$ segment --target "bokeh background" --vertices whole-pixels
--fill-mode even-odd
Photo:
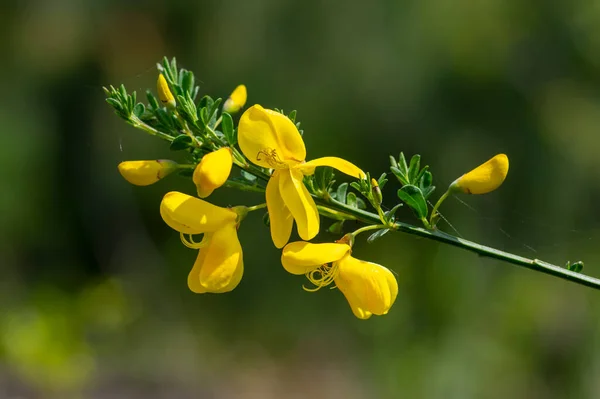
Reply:
[[[130,186],[119,176],[116,166],[122,160],[179,157],[162,142],[124,124],[104,101],[102,86],[122,83],[139,93],[155,86],[157,63],[165,54],[196,73],[204,93],[224,97],[240,82],[249,86],[249,103],[298,111],[310,159],[327,155],[343,156],[376,175],[388,170],[388,155],[420,153],[433,172],[438,195],[458,176],[501,151],[510,155],[511,173],[501,189],[487,196],[449,199],[441,210],[463,237],[526,256],[563,264],[568,260],[585,260],[585,273],[600,277],[600,172],[600,7],[597,1],[486,0],[326,1],[118,1],[30,0],[0,4],[0,140],[0,398],[600,398],[600,292],[405,234],[390,234],[370,245],[359,239],[354,255],[388,266],[398,274],[400,293],[388,316],[356,320],[339,291],[324,290],[311,294],[302,291],[303,278],[285,274],[259,213],[251,215],[239,230],[247,269],[240,287],[226,295],[194,295],[186,288],[186,276],[196,256],[160,218],[157,207],[166,191],[195,192],[190,181],[174,176],[147,188]],[[262,203],[261,195],[221,189],[211,197],[220,206]],[[391,181],[384,191],[386,205],[394,205],[397,183]],[[338,237],[323,232],[318,238],[327,242]],[[412,220],[409,210],[402,210],[402,219]]]

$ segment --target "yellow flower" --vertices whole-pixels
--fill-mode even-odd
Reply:
[[[165,78],[162,73],[160,73],[157,82],[157,88],[158,96],[162,104],[167,107],[171,108],[175,108],[176,102],[174,97],[170,90],[167,82]]]
[[[316,166],[330,166],[356,178],[363,178],[365,175],[363,171],[348,161],[335,157],[325,157],[305,162],[306,150],[302,138],[293,122],[288,118],[280,113],[255,105],[244,112],[240,119],[238,130],[238,140],[240,148],[246,157],[253,163],[262,167],[275,169],[266,187],[266,199],[270,220],[271,236],[276,247],[281,248],[288,242],[294,219],[296,222],[298,233],[303,240],[309,240],[315,237],[319,231],[319,215],[315,203],[303,183],[303,175],[312,175]]]
[[[469,172],[463,175],[451,184],[450,190],[456,190],[471,194],[484,194],[492,191],[496,189],[502,184],[506,177],[509,169],[509,162],[508,157],[504,154],[498,154],[486,162]]]
[[[361,319],[367,319],[373,315],[383,315],[387,313],[395,301],[398,291],[397,282],[390,270],[377,264],[356,259],[351,256],[351,247],[344,242],[316,244],[305,242],[294,242],[287,244],[283,250],[281,259],[283,266],[288,272],[298,275],[305,274],[311,283],[315,284],[316,288],[308,291],[315,291],[332,283],[344,294],[355,316]]]
[[[195,169],[193,176],[193,180],[197,188],[198,196],[203,199],[208,196],[216,189],[222,186],[227,180],[231,171],[233,161],[232,157],[231,148],[225,147],[205,155]]]
[[[200,250],[188,278],[188,286],[194,293],[224,293],[232,290],[240,283],[243,273],[243,252],[237,236],[237,222],[238,214],[233,210],[216,206],[204,201],[179,192],[169,192],[164,197],[160,206],[160,213],[166,224],[180,233],[182,241],[187,247]],[[204,234],[202,242],[196,242],[191,239],[191,235]],[[190,235],[189,240],[184,235]]]
[[[140,186],[146,186],[154,183],[178,169],[178,165],[176,162],[169,160],[141,160],[139,161],[129,161],[121,162],[118,166],[119,171],[121,174],[129,183]]]
[[[230,113],[234,113],[238,111],[245,105],[247,98],[247,90],[245,85],[238,85],[234,90],[229,97],[225,102],[223,106],[223,111]]]

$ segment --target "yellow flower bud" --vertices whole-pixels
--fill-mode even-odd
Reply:
[[[223,106],[223,111],[230,113],[234,113],[241,109],[245,105],[247,98],[247,90],[245,85],[238,85],[225,102]]]
[[[170,90],[167,82],[165,78],[162,73],[160,73],[157,82],[157,88],[158,96],[162,104],[166,107],[171,108],[175,108],[176,102],[174,97]]]
[[[121,174],[129,183],[140,186],[146,186],[154,183],[176,170],[178,166],[176,162],[169,160],[143,160],[139,161],[129,161],[121,162],[118,166],[119,171]]]
[[[463,175],[451,184],[450,190],[455,190],[470,194],[484,194],[492,191],[496,189],[502,184],[506,177],[509,169],[509,162],[508,157],[504,154],[498,154],[486,162],[469,172]]]
[[[378,184],[378,181],[373,178],[371,180],[372,194],[375,201],[379,206],[382,202],[382,193],[380,188]]]
[[[193,180],[196,185],[199,198],[204,198],[208,196],[216,189],[222,186],[227,180],[231,171],[233,160],[230,148],[225,147],[216,151],[206,154],[196,168],[193,175]]]

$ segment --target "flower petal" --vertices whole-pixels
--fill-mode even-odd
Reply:
[[[204,155],[201,161],[194,170],[193,180],[197,188],[198,196],[203,199],[208,196],[217,188],[221,187],[227,180],[231,172],[233,161],[231,150],[228,146]]]
[[[349,255],[338,261],[338,274],[335,279],[335,283],[340,290],[346,297],[355,314],[359,311],[372,313],[376,315],[381,315],[386,314],[395,301],[398,291],[398,287],[397,282],[390,270],[382,266],[377,264],[356,259]]]
[[[263,108],[259,105],[254,105],[245,111],[240,118],[238,129],[238,140],[240,148],[246,157],[255,164],[267,168],[276,168],[285,164],[294,164],[304,161],[306,154],[305,145],[294,123],[288,118],[278,112]]]
[[[205,248],[198,252],[198,255],[192,269],[188,275],[187,283],[190,290],[195,293],[205,293],[207,292],[206,288],[201,285],[199,277],[201,268],[204,263],[206,256],[207,252]]]
[[[358,318],[364,320],[368,319],[374,314],[360,307],[360,301],[356,295],[354,291],[346,289],[344,290],[338,286],[346,298],[349,304],[354,315]]]
[[[302,239],[308,241],[315,237],[319,231],[319,214],[315,203],[303,183],[303,174],[298,170],[290,169],[280,170],[280,179],[279,190],[285,204],[291,213],[296,222],[298,233]]]
[[[207,252],[200,270],[199,277],[200,284],[209,292],[213,292],[217,293],[230,291],[234,289],[240,281],[243,273],[243,252],[237,236],[237,231],[235,225],[231,224],[227,224],[213,234],[210,242],[206,248],[200,249]]]
[[[230,113],[235,113],[245,105],[247,98],[247,91],[246,86],[242,84],[237,86],[225,102],[223,106],[223,111]]]
[[[213,232],[227,224],[233,225],[237,217],[236,213],[228,209],[219,207],[194,197],[178,192],[169,192],[164,196],[160,206],[160,212],[161,216],[167,225],[176,230],[185,234],[199,234],[209,232]]]
[[[350,176],[360,179],[365,178],[365,173],[359,168],[350,162],[338,157],[323,157],[312,160],[300,165],[295,167],[302,170],[304,174],[309,175],[314,174],[314,168],[318,166],[329,166],[334,168]]]
[[[276,170],[269,180],[266,189],[266,199],[269,215],[271,236],[275,246],[278,248],[282,248],[289,240],[291,233],[293,222],[292,214],[286,206],[280,194],[279,187],[280,174],[282,171]]]
[[[281,262],[286,271],[292,274],[301,275],[305,274],[325,264],[337,261],[341,259],[350,251],[350,247],[346,244],[336,243],[325,243],[315,244],[302,241],[298,241],[287,244],[282,252]]]

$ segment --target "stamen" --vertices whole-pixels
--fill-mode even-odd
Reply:
[[[314,292],[333,283],[338,274],[338,268],[336,263],[331,264],[333,265],[326,264],[312,271],[305,274],[307,278],[316,288],[308,288],[304,286],[303,287],[304,290],[310,292]],[[334,286],[332,289],[336,287]]]
[[[275,169],[279,167],[285,166],[285,164],[279,157],[276,149],[267,148],[258,152],[257,157],[257,161],[261,161],[263,160],[267,162],[271,167]]]
[[[180,233],[180,237],[183,244],[187,247],[193,249],[199,249],[207,245],[209,241],[209,240],[206,234],[202,238],[201,242],[195,242],[191,234],[188,234],[190,240],[186,239],[186,238],[184,233]]]

